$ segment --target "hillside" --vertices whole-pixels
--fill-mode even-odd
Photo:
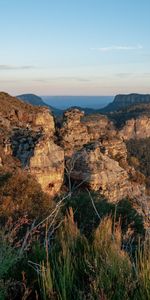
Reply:
[[[0,245],[0,299],[28,300],[45,299],[63,300],[97,299],[117,299],[142,299],[135,297],[137,289],[149,296],[149,270],[147,266],[150,260],[146,237],[150,229],[149,213],[150,209],[150,191],[149,154],[148,156],[149,139],[145,148],[141,147],[150,136],[150,116],[140,115],[134,120],[127,122],[121,130],[117,130],[113,123],[105,115],[97,114],[84,115],[84,111],[76,108],[65,110],[59,128],[55,119],[48,107],[33,105],[4,93],[0,93],[0,226],[1,230]],[[144,259],[142,249],[138,254],[137,249],[140,240],[144,243],[145,255]],[[134,259],[136,255],[137,264],[142,264],[142,271],[137,277],[139,265],[135,265]],[[134,140],[139,151],[134,150]],[[110,291],[114,292],[110,298]]]
[[[34,106],[44,106],[49,108],[54,114],[55,115],[61,115],[62,113],[62,111],[61,110],[51,106],[45,103],[42,98],[34,94],[23,94],[21,95],[15,96],[19,99],[27,103],[29,103],[33,105]]]
[[[122,95],[117,95],[114,99],[114,101],[106,106],[105,108],[101,109],[101,113],[102,112],[108,113],[106,112],[112,112],[120,110],[130,106],[130,105],[142,103],[150,103],[150,96],[148,93],[147,95],[132,93],[134,94]]]
[[[48,106],[39,96],[32,94],[21,94],[23,95],[18,95],[17,98],[23,100],[25,102],[29,103],[33,105],[40,106]]]
[[[139,104],[134,104],[124,108],[117,111],[111,112],[107,112],[106,114],[110,120],[111,119],[114,122],[117,127],[117,128],[121,128],[125,123],[126,121],[131,119],[133,118],[137,118],[144,115],[149,116],[150,116],[150,103],[137,103]]]

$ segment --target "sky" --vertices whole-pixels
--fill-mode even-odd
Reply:
[[[120,93],[129,93],[133,92],[144,93],[150,93],[150,0],[0,0],[0,90],[15,95],[23,93],[34,93],[38,95],[114,95]]]

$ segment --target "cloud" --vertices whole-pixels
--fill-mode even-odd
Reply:
[[[0,65],[0,70],[5,70],[3,71],[7,70],[5,71],[10,70],[23,70],[34,69],[35,67],[36,66],[28,65],[19,66],[15,65]]]
[[[40,79],[41,78],[33,79],[33,81],[34,81],[46,83],[48,83],[52,81],[72,81],[85,82],[89,82],[92,80],[89,78],[73,77],[71,76],[65,77],[65,76],[63,77],[57,76],[59,77],[52,77]]]
[[[140,45],[132,46],[124,46],[126,45],[118,46],[116,45],[105,47],[91,48],[91,50],[94,50],[102,52],[118,51],[126,51],[139,50],[143,49],[143,46],[139,44]]]
[[[133,76],[135,74],[133,73],[117,73],[116,75],[117,77],[125,79]]]

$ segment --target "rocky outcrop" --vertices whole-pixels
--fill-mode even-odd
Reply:
[[[35,130],[39,130],[42,129],[44,133],[49,134],[49,136],[53,136],[55,131],[55,128],[54,119],[49,109],[45,107],[34,107],[19,100],[14,97],[12,97],[5,93],[0,93],[0,119],[1,133],[3,129],[8,133],[9,129],[11,132],[13,128],[31,128]]]
[[[132,119],[127,121],[124,127],[120,130],[119,135],[121,137],[125,140],[134,139],[142,139],[150,137],[150,117],[146,116],[142,116],[136,119]]]
[[[50,113],[49,109],[46,108],[42,108],[41,110],[37,112],[33,120],[33,128],[35,128],[35,130],[41,130],[42,132],[50,137],[53,137],[55,132],[55,125],[53,116]]]
[[[81,111],[77,109],[73,109],[65,112],[63,118],[62,127],[59,132],[60,145],[62,146],[65,152],[65,156],[67,157],[71,157],[71,156],[74,152],[82,148],[83,145],[88,143],[90,140],[87,128],[85,124],[81,122],[81,118],[84,116],[84,112]]]
[[[47,193],[52,197],[56,196],[59,192],[63,182],[64,174],[64,151],[51,140],[49,138],[45,137],[39,140],[36,144],[34,148],[34,152],[31,158],[30,159],[29,166],[31,174],[35,176],[37,180],[41,185],[43,191]]]
[[[12,152],[13,156],[19,159],[22,167],[27,169],[29,166],[31,157],[34,155],[34,151],[35,147],[42,135],[42,132],[24,128],[17,128],[13,130],[10,140],[9,145],[11,145]],[[7,142],[7,148],[8,146],[8,140]]]
[[[43,107],[34,107],[4,93],[0,93],[0,105],[1,111],[0,120],[1,124],[0,139],[1,161],[1,166],[17,167],[21,167],[34,176],[41,185],[43,191],[48,193],[52,197],[59,193],[63,181],[64,173],[64,152],[60,147],[55,144],[55,136],[54,138],[55,128],[54,119],[48,108]],[[20,162],[20,165],[16,162]]]
[[[116,135],[116,132],[113,123],[105,116],[98,114],[94,114],[96,115],[85,116],[82,120],[82,121],[87,128],[88,133],[90,141],[96,141],[107,136],[112,137]]]
[[[122,138],[120,138],[116,135],[117,136],[106,136],[105,138],[101,139],[101,145],[104,147],[105,153],[106,154],[111,158],[118,161],[118,162],[123,161],[127,161],[127,148],[125,143],[124,143]]]
[[[44,192],[48,193],[52,197],[56,196],[59,192],[63,182],[64,172],[64,151],[58,146],[54,142],[52,138],[50,138],[49,134],[43,134],[43,131],[37,131],[26,129],[16,129],[13,134],[11,139],[11,143],[13,151],[13,156],[17,157],[21,163],[21,166],[34,176],[40,184]]]
[[[71,168],[68,173],[72,181],[76,181],[82,185],[86,185],[90,189],[98,192],[112,202],[116,202],[127,196],[135,200],[141,201],[141,206],[146,210],[145,202],[146,197],[144,184],[136,181],[136,171],[128,164],[127,157],[127,149],[124,140],[132,138],[148,137],[149,134],[150,118],[143,116],[135,120],[128,121],[121,131],[116,131],[111,121],[106,117],[102,115],[97,115],[85,116],[83,111],[76,109],[69,110],[64,113],[62,125],[55,134],[55,125],[53,117],[48,108],[42,107],[34,107],[4,93],[0,93],[0,106],[1,110],[0,117],[0,168],[7,166],[12,167],[12,172],[17,168],[21,168],[36,178],[43,190],[52,198],[59,194],[64,178],[64,159],[66,163],[66,170],[71,160]]]
[[[128,196],[132,198],[141,196],[145,189],[143,185],[139,186],[137,183],[131,182],[128,172],[118,164],[120,163],[113,159],[112,159],[106,154],[101,152],[101,144],[97,143],[93,143],[87,145],[81,150],[77,152],[74,156],[74,168],[71,174],[71,178],[76,181],[87,185],[91,190],[98,191],[110,201],[115,202],[120,200]]]
[[[64,148],[66,157],[70,157],[74,152],[80,149],[86,144],[93,141],[96,141],[107,136],[113,136],[117,133],[116,132],[112,123],[108,119],[108,118],[102,115],[94,115],[86,116],[84,115],[84,111],[81,111],[77,109],[72,109],[65,112],[64,115],[63,119],[62,126],[59,133],[60,143],[60,145]]]

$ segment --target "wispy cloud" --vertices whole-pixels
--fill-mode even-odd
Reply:
[[[139,44],[135,46],[119,45],[112,45],[114,46],[103,47],[91,48],[91,50],[94,50],[102,52],[118,51],[126,51],[139,50],[143,49],[143,46]]]
[[[117,73],[116,76],[120,78],[125,79],[133,76],[135,74],[133,73]]]
[[[14,65],[5,65],[1,64],[0,66],[0,70],[5,70],[3,71],[8,70],[23,70],[34,69],[35,67],[36,66],[28,65],[24,65],[20,66]]]
[[[48,83],[52,81],[71,81],[86,82],[90,82],[91,80],[90,78],[74,77],[71,76],[69,77],[70,76],[66,77],[67,76],[61,77],[59,76],[57,77],[41,78],[33,79],[33,81],[42,82]]]

